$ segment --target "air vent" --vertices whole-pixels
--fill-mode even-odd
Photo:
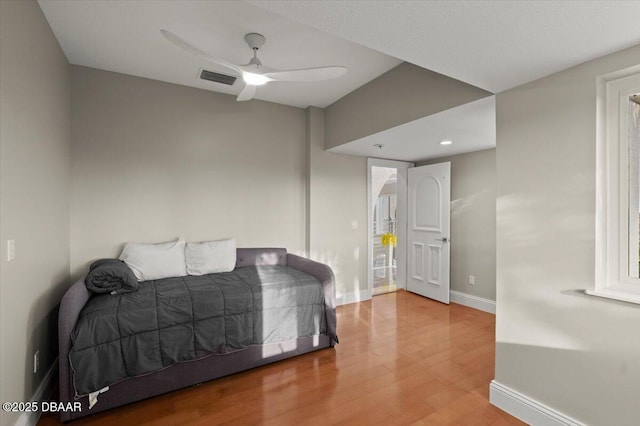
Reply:
[[[225,75],[205,70],[202,70],[200,76],[201,79],[210,81],[227,85],[233,85],[237,79],[237,77]]]

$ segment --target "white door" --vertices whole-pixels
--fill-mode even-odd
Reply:
[[[450,245],[449,241],[450,219],[450,162],[436,164],[408,169],[408,185],[407,280],[407,290],[433,299],[448,304],[450,297]]]

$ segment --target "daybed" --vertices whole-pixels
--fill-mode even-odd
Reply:
[[[81,402],[82,410],[78,412],[61,412],[61,420],[65,422],[109,409],[263,365],[309,352],[334,346],[336,342],[335,285],[333,271],[326,265],[288,253],[283,248],[238,248],[237,252],[236,270],[259,272],[268,268],[287,267],[296,274],[300,276],[307,274],[319,281],[320,302],[324,301],[324,309],[320,334],[295,338],[283,341],[269,337],[263,339],[266,343],[258,345],[249,345],[236,351],[222,354],[212,354],[189,361],[180,362],[148,374],[131,377],[110,385],[109,390],[99,395],[98,401],[90,410],[88,395],[77,396],[74,375],[70,358],[78,349],[73,347],[72,336],[83,309],[92,296],[85,286],[84,278],[75,283],[67,292],[61,302],[59,317],[59,365],[60,403]],[[108,294],[94,297],[110,298]]]

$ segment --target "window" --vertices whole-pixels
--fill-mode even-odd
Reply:
[[[600,78],[598,86],[598,122],[596,202],[596,276],[595,288],[586,293],[630,302],[640,303],[640,110],[640,67]]]
[[[628,132],[628,174],[627,178],[628,184],[628,222],[629,226],[628,235],[628,272],[630,277],[636,278],[640,278],[640,177],[640,92],[631,95],[624,99],[623,98],[625,110],[620,112],[626,116]]]

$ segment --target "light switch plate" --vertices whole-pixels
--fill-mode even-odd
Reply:
[[[355,230],[358,229],[358,221],[356,220],[352,220],[351,223],[351,228]]]
[[[7,261],[10,262],[14,260],[15,258],[15,240],[11,239],[7,240]]]

